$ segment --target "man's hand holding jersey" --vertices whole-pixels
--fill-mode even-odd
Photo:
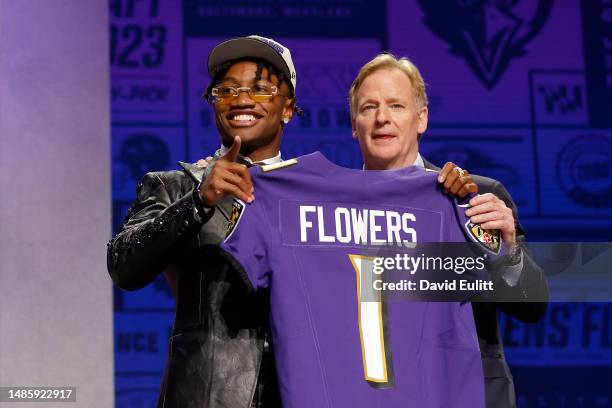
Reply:
[[[469,201],[470,207],[465,213],[473,223],[478,224],[484,229],[495,229],[500,230],[503,242],[507,245],[508,249],[512,249],[516,244],[515,220],[511,209],[506,206],[505,202],[492,193],[487,193],[474,197]],[[472,178],[468,171],[460,168],[451,162],[447,162],[440,172],[438,180],[442,185],[444,193],[463,197],[470,193],[478,193],[478,187],[472,180]]]
[[[478,193],[478,186],[473,181],[471,176],[467,170],[462,169],[452,162],[447,162],[441,170],[438,177],[438,181],[442,186],[443,192],[452,196],[464,197],[470,193]]]
[[[515,220],[512,210],[508,208],[504,201],[500,199],[492,193],[487,193],[474,197],[469,201],[470,207],[465,213],[470,218],[473,223],[478,224],[484,229],[497,229],[501,231],[503,241],[508,249],[513,249],[516,244],[516,239]]]

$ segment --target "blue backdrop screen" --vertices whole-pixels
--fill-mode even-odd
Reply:
[[[612,5],[608,0],[516,0],[512,1],[400,0],[374,1],[258,0],[110,0],[110,46],[112,70],[113,227],[116,233],[134,196],[137,182],[146,171],[175,169],[177,160],[194,161],[212,154],[219,146],[212,109],[199,98],[209,81],[205,61],[213,46],[231,37],[254,34],[272,37],[291,49],[298,75],[297,97],[306,115],[293,119],[284,132],[282,154],[288,158],[318,150],[339,165],[358,169],[362,163],[357,143],[352,139],[347,91],[360,66],[383,50],[413,59],[427,82],[430,102],[429,127],[420,144],[421,153],[436,165],[451,160],[477,174],[499,179],[513,195],[529,241],[610,241],[612,222]],[[607,380],[612,374],[612,307],[606,303],[553,303],[542,322],[530,326],[502,316],[501,329],[507,355],[515,376],[520,407],[612,406],[612,391]],[[162,277],[136,293],[115,290],[115,339],[117,407],[152,407],[159,389],[175,303]]]

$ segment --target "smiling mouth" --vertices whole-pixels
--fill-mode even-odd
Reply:
[[[251,114],[234,114],[227,117],[230,124],[234,127],[247,127],[252,126],[256,123],[259,118],[255,115]]]

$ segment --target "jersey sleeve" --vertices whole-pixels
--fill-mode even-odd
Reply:
[[[221,253],[240,274],[246,282],[250,290],[255,291],[269,286],[269,279],[270,271],[267,247],[267,239],[271,236],[265,232],[272,230],[266,221],[264,210],[257,200],[250,204],[246,204],[238,199],[234,199],[224,241],[220,245]]]

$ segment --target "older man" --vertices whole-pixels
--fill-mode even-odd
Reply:
[[[472,199],[465,214],[484,229],[500,229],[507,254],[496,269],[494,278],[497,292],[504,292],[504,299],[510,298],[516,302],[474,303],[473,310],[478,334],[485,377],[487,407],[503,408],[516,406],[513,380],[505,359],[497,321],[498,309],[524,322],[536,322],[546,311],[546,303],[529,303],[529,299],[547,299],[547,284],[542,271],[523,249],[524,231],[516,216],[516,207],[508,192],[500,182],[486,177],[472,176],[482,194]],[[366,170],[379,170],[394,169],[415,165],[431,169],[439,169],[419,155],[419,143],[428,126],[427,96],[423,79],[417,67],[406,58],[398,59],[388,54],[382,54],[365,64],[352,84],[349,94],[353,135],[359,142]],[[462,171],[440,174],[440,180],[447,186],[456,186],[466,174]]]

